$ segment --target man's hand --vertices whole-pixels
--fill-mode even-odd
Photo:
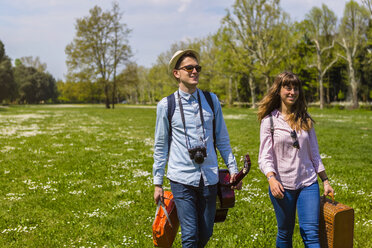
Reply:
[[[155,185],[154,196],[155,203],[158,204],[158,202],[160,199],[163,203],[163,189],[161,185]]]
[[[231,186],[231,189],[235,189],[240,190],[242,187],[242,181],[241,181],[235,186]],[[235,180],[235,178],[237,174],[235,173],[231,175],[230,179],[230,183],[233,183]]]

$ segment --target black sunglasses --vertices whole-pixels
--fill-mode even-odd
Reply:
[[[188,73],[192,73],[194,69],[195,68],[197,72],[200,72],[202,68],[202,67],[198,65],[194,66],[192,65],[188,65],[180,68],[178,69],[182,69],[188,72]]]
[[[290,132],[290,137],[291,135],[292,139],[296,139],[295,140],[292,145],[294,147],[298,149],[300,149],[299,143],[296,132],[294,130]]]

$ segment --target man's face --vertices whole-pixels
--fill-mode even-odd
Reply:
[[[186,57],[181,63],[179,67],[181,69],[174,69],[173,71],[173,75],[178,79],[180,83],[185,85],[188,88],[193,88],[197,86],[198,82],[199,73],[195,67],[196,66],[198,66],[198,62],[192,57]],[[185,67],[187,66],[192,66],[194,67],[191,72],[186,71]]]

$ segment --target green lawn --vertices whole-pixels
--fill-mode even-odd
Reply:
[[[152,154],[154,138],[155,107],[120,106],[113,110],[107,110],[101,105],[47,105],[43,106],[12,106],[8,108],[0,108],[0,247],[152,247],[152,223],[156,206],[153,201],[152,170]],[[310,113],[317,122],[316,129],[320,149],[327,172],[336,193],[336,200],[355,208],[355,232],[354,247],[371,247],[372,227],[372,111],[360,110],[353,111],[328,109],[324,110],[310,109]],[[267,193],[268,185],[264,175],[259,171],[257,161],[259,142],[259,125],[254,111],[249,109],[229,109],[223,109],[234,153],[239,160],[247,151],[252,157],[252,170],[244,180],[244,189],[236,193],[236,206],[230,210],[226,222],[215,224],[215,232],[207,247],[274,247],[276,231],[275,216]],[[303,247],[297,224],[294,239],[294,247]],[[179,234],[173,247],[181,247]],[[168,181],[165,187],[169,189]],[[220,158],[220,165],[224,167]]]

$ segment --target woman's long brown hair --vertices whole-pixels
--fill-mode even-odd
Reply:
[[[280,91],[282,87],[287,86],[294,86],[298,87],[299,91],[299,96],[294,104],[291,109],[291,113],[286,120],[289,124],[291,128],[297,131],[302,130],[309,131],[313,126],[313,122],[314,122],[307,112],[307,105],[306,100],[303,93],[302,84],[299,78],[295,74],[291,72],[286,71],[281,73],[275,78],[274,82],[270,88],[268,92],[260,102],[258,109],[258,120],[260,121],[274,110],[280,108],[281,104]]]

